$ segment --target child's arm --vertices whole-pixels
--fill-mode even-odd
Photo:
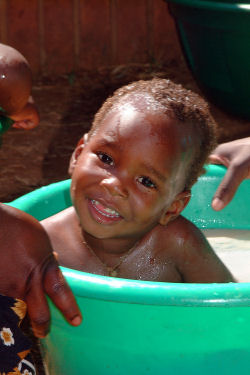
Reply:
[[[1,256],[0,265],[0,293],[11,297],[23,299],[27,304],[29,314],[34,333],[38,337],[43,337],[47,334],[49,329],[50,315],[49,309],[45,295],[46,294],[50,297],[57,307],[63,314],[69,323],[76,326],[80,324],[81,318],[81,314],[72,293],[69,288],[60,270],[53,254],[49,239],[41,224],[35,219],[29,215],[21,211],[0,203],[0,252]]]
[[[35,128],[39,123],[39,114],[36,106],[32,97],[30,97],[25,107],[19,112],[10,116],[10,117],[14,122],[15,123],[11,126],[18,129],[22,129],[29,130]]]
[[[175,227],[175,233],[178,233],[176,249],[177,265],[179,271],[183,278],[183,282],[192,283],[212,283],[235,282],[235,281],[232,275],[213,250],[201,231],[193,224],[189,221],[182,217],[179,217],[177,227]]]

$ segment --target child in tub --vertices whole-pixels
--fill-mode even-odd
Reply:
[[[40,223],[28,214],[4,204],[0,204],[0,248],[1,252],[0,287],[0,374],[36,374],[30,351],[32,346],[30,340],[25,336],[20,328],[21,321],[25,315],[27,308],[35,335],[39,337],[44,337],[48,331],[50,317],[49,310],[45,294],[48,294],[70,323],[77,326],[80,322],[80,313],[72,293],[64,280],[53,253],[51,245],[47,235]],[[31,71],[27,61],[18,51],[9,46],[0,43],[0,140],[3,133],[13,126],[17,128],[30,129],[38,125],[39,119],[38,112],[30,95],[31,91]]]
[[[103,105],[96,115],[91,129],[79,142],[72,156],[70,164],[70,172],[72,176],[71,191],[73,206],[49,218],[45,219],[42,223],[50,238],[53,248],[58,254],[58,260],[61,265],[75,269],[92,273],[123,278],[173,282],[192,282],[205,283],[234,281],[233,277],[216,255],[200,231],[189,221],[179,215],[190,200],[190,189],[202,171],[203,165],[215,144],[214,122],[209,113],[206,103],[197,95],[167,80],[156,78],[150,81],[138,81],[119,89]]]

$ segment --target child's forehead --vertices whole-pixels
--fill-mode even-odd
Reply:
[[[133,108],[133,109],[138,111],[139,112],[145,113],[145,111],[149,111],[153,113],[162,113],[162,114],[166,112],[166,108],[160,103],[154,97],[148,93],[143,92],[139,92],[135,93],[130,93],[126,95],[120,99],[116,102],[111,110],[112,111],[119,111],[128,109],[128,110]]]
[[[117,107],[117,110],[109,112],[98,129],[96,133],[99,142],[106,144],[110,143],[114,144],[117,143],[121,147],[125,142],[133,140],[133,147],[138,141],[138,144],[144,142],[148,150],[155,147],[160,147],[162,151],[166,150],[174,152],[181,152],[188,148],[186,147],[192,144],[192,138],[185,130],[182,132],[176,118],[165,114],[161,111],[151,111],[149,110],[141,111],[132,104],[127,102],[127,103],[121,106]]]
[[[138,132],[142,135],[143,133],[148,136],[153,135],[160,132],[163,138],[166,129],[171,127],[168,124],[170,120],[162,111],[152,111],[148,109],[142,110],[130,102],[127,102],[122,105],[118,106],[108,113],[104,120],[102,122],[100,129],[101,132],[104,132],[123,136],[131,133],[135,136],[137,134],[133,132]]]
[[[130,93],[116,101],[100,122],[98,127],[93,134],[109,134],[110,137],[117,139],[118,135],[126,134],[134,137],[138,132],[142,136],[147,136],[151,138],[155,136],[161,138],[161,144],[165,143],[168,145],[170,136],[172,138],[172,142],[180,145],[181,149],[184,150],[191,145],[195,136],[194,127],[190,124],[182,123],[176,117],[172,109],[165,107],[155,99],[152,95],[145,93]]]
[[[171,133],[179,132],[179,126],[178,121],[171,111],[165,112],[162,106],[156,106],[152,107],[151,104],[146,106],[138,100],[138,102],[130,101],[130,100],[118,104],[112,108],[101,122],[100,127],[100,132],[110,132],[113,134],[117,133],[122,134],[135,131],[143,132],[149,136],[152,136],[158,134],[162,137],[162,140]]]

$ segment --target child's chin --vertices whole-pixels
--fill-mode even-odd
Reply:
[[[83,231],[93,237],[97,239],[103,240],[106,239],[116,238],[120,237],[120,230],[116,230],[115,225],[111,225],[103,224],[96,223],[95,225],[88,225],[83,228]]]

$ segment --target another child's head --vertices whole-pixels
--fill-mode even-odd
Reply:
[[[38,113],[30,96],[31,95],[32,79],[31,71],[28,63],[24,56],[15,49],[9,46],[0,43],[0,115],[5,116],[13,120],[17,127],[24,128],[32,128],[38,125],[39,119]]]
[[[107,99],[96,115],[91,130],[78,145],[71,160],[72,184],[71,191],[73,201],[81,223],[87,232],[97,237],[120,236],[140,236],[154,227],[157,223],[165,225],[179,214],[189,201],[189,190],[202,171],[205,162],[209,154],[215,145],[215,124],[209,113],[207,105],[199,96],[168,80],[162,79],[154,79],[150,81],[138,81],[117,90],[111,98]]]

